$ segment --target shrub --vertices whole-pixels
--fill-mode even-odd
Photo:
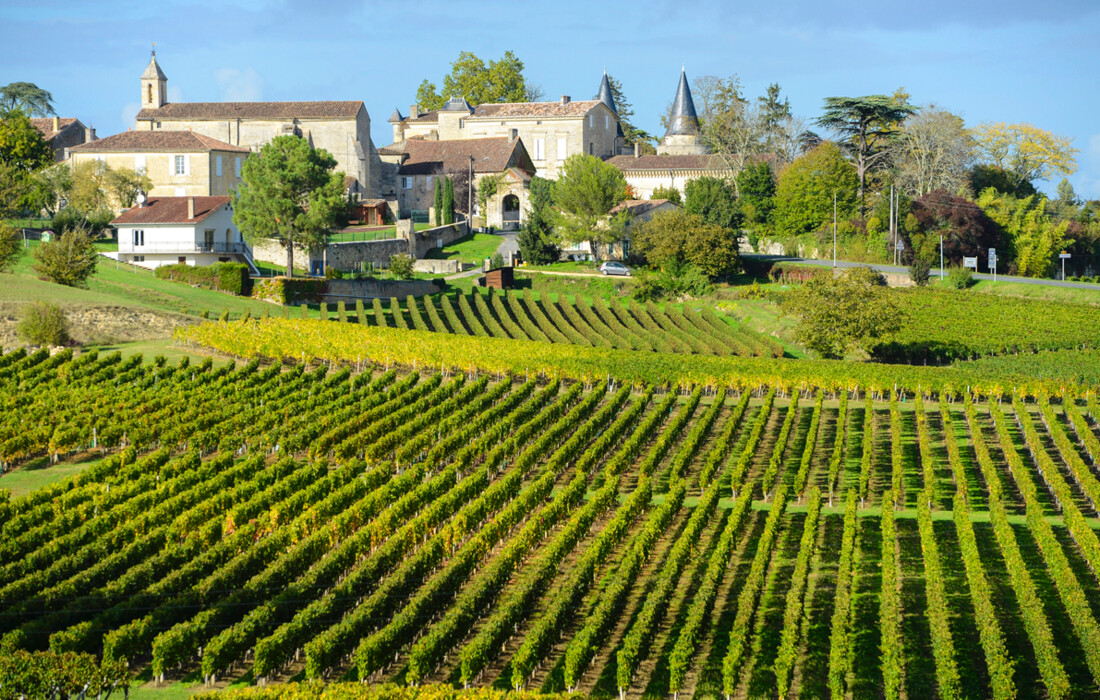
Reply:
[[[218,319],[219,322],[228,322],[230,313],[228,309],[224,309]]]
[[[948,272],[944,282],[947,287],[954,289],[968,289],[973,283],[972,273],[969,268],[959,267],[952,267]]]
[[[399,279],[410,279],[413,275],[413,258],[407,254],[402,253],[390,256],[389,263],[389,268],[392,274]]]
[[[929,283],[930,275],[930,265],[925,259],[918,257],[912,263],[909,267],[909,275],[911,280],[918,286],[925,286]]]
[[[41,346],[57,346],[66,344],[70,339],[67,319],[59,305],[50,302],[34,302],[24,307],[22,317],[17,327],[18,334],[29,344]]]
[[[337,320],[341,323],[347,322],[346,305],[342,300],[337,303]]]
[[[88,278],[95,273],[98,257],[90,235],[82,230],[73,230],[50,242],[43,243],[35,249],[34,256],[37,261],[34,267],[35,272],[54,283],[75,287],[86,287]]]
[[[499,253],[497,253],[492,256],[491,261],[491,268],[500,268],[504,267],[504,257]]]
[[[251,292],[251,282],[247,266],[241,263],[226,262],[205,266],[194,266],[183,264],[166,265],[157,267],[154,272],[156,278],[182,282],[197,287],[230,293],[238,296],[247,295]]]
[[[887,286],[886,280],[883,274],[868,266],[861,266],[850,269],[847,273],[847,277],[854,282],[867,286],[874,287],[883,287]]]

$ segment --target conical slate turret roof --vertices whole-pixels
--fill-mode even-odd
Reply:
[[[150,79],[167,80],[166,76],[161,69],[155,58],[155,51],[153,51],[150,62],[141,77],[141,79]]]
[[[698,119],[685,72],[682,70],[675,99],[672,106],[672,110],[665,136],[682,135],[697,135],[700,130]]]
[[[603,76],[597,99],[609,107],[613,112],[617,114],[617,108],[611,88],[608,76],[605,69]]]
[[[394,112],[391,116],[388,121],[390,123],[398,123],[403,121],[404,117],[400,113],[397,107]]]

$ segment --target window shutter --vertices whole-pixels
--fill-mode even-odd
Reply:
[[[216,176],[221,178],[222,174],[222,156],[216,156]]]

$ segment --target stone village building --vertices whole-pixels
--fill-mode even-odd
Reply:
[[[256,151],[276,136],[292,133],[306,139],[315,148],[323,148],[337,160],[336,169],[357,180],[358,184],[350,187],[365,198],[381,190],[379,158],[370,136],[370,117],[362,101],[246,102],[204,102],[170,103],[167,99],[167,79],[154,54],[140,79],[142,108],[136,117],[136,131],[190,131],[234,146]]]
[[[411,214],[433,221],[435,185],[448,175],[455,179],[467,179],[472,168],[474,191],[488,177],[497,177],[497,192],[486,203],[487,212],[479,212],[475,193],[474,200],[475,216],[485,216],[485,225],[510,229],[518,228],[523,218],[522,212],[529,209],[529,183],[536,170],[522,140],[508,137],[490,137],[476,139],[444,140],[409,139],[400,144],[383,147],[380,151],[381,158],[396,168],[398,208],[402,215]],[[464,201],[458,207],[466,209]]]
[[[147,194],[154,197],[226,196],[241,183],[241,169],[243,161],[250,152],[248,148],[233,145],[190,131],[129,131],[70,148],[70,164],[74,169],[87,162],[102,162],[114,170],[131,170],[146,174],[154,185]]]
[[[67,149],[82,144],[97,140],[95,128],[86,126],[77,118],[63,118],[55,116],[44,118],[30,118],[31,125],[38,130],[52,149],[54,162],[60,162],[68,158]]]
[[[556,180],[561,163],[570,155],[582,153],[608,159],[622,150],[623,134],[605,72],[598,100],[573,101],[569,96],[562,96],[559,101],[518,103],[490,103],[473,106],[460,97],[452,97],[442,109],[420,112],[417,105],[411,105],[409,116],[403,116],[396,109],[389,120],[393,128],[393,144],[386,149],[399,148],[408,141],[423,140],[446,141],[503,137],[522,140],[538,176]]]

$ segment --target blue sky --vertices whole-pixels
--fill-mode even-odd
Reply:
[[[371,115],[373,139],[379,147],[391,141],[387,118],[397,105],[405,114],[423,78],[439,83],[460,50],[470,50],[488,60],[510,49],[526,64],[526,74],[551,100],[564,93],[581,100],[595,95],[603,68],[621,81],[639,127],[660,134],[659,118],[673,95],[682,63],[690,76],[738,74],[749,96],[761,95],[769,83],[778,82],[796,114],[812,121],[826,96],[888,93],[903,85],[917,104],[934,104],[961,114],[971,126],[983,121],[1027,122],[1074,139],[1080,168],[1070,179],[1080,195],[1100,199],[1100,40],[1100,4],[1093,0],[1016,1],[925,0],[920,3],[789,2],[749,3],[671,0],[652,2],[573,1],[542,2],[502,1],[308,2],[245,0],[200,3],[169,0],[78,2],[0,0],[0,84],[26,80],[52,91],[59,113],[94,125],[101,137],[127,129],[137,108],[140,76],[154,41],[173,101],[362,99]],[[1050,192],[1056,183],[1040,183]]]

